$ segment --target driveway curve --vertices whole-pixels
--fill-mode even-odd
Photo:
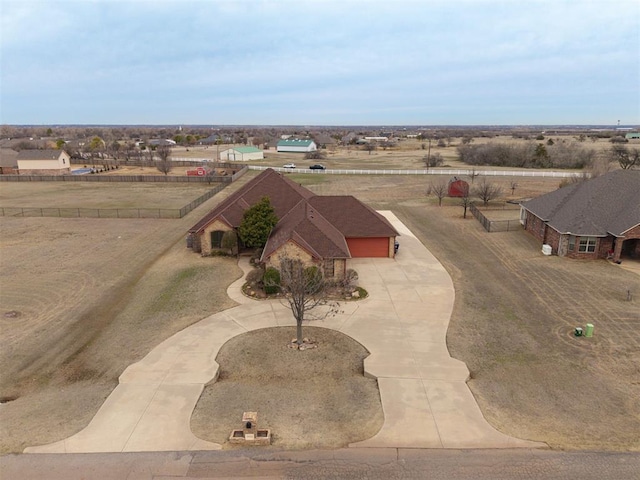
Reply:
[[[371,354],[365,360],[365,374],[377,378],[385,420],[382,428],[373,438],[350,445],[354,447],[441,448],[488,448],[545,447],[540,443],[517,439],[500,433],[487,423],[466,383],[469,373],[465,364],[450,357],[446,345],[446,333],[455,297],[452,281],[444,268],[392,212],[382,212],[401,234],[401,247],[395,259],[353,259],[350,264],[359,273],[360,283],[371,295],[366,299],[341,305],[343,313],[314,325],[335,329],[350,336],[365,346]],[[221,346],[236,335],[260,328],[295,325],[291,312],[277,301],[255,301],[241,295],[241,279],[229,286],[228,293],[240,305],[211,316],[176,334],[159,345],[140,361],[129,366],[119,378],[119,383],[86,428],[69,438],[47,445],[26,448],[24,453],[64,453],[217,450],[221,445],[198,439],[190,430],[191,414],[206,384],[217,377],[218,364],[214,361]],[[245,258],[239,264],[246,274],[251,268]]]

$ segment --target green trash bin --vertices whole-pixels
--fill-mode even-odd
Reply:
[[[592,337],[593,335],[594,325],[590,323],[586,324],[585,336],[588,337]]]

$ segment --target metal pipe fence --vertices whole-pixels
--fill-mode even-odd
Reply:
[[[509,220],[490,220],[480,211],[474,203],[470,203],[469,209],[472,214],[479,222],[487,232],[503,232],[523,229],[519,219]],[[495,210],[502,210],[505,208],[495,208]],[[517,208],[513,208],[514,212]]]

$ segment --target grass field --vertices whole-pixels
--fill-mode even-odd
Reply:
[[[49,208],[54,207],[65,208],[138,208],[178,209],[211,189],[216,185],[193,183],[183,184],[161,183],[135,183],[63,182],[3,182],[0,191],[0,207]]]
[[[624,301],[627,287],[640,297],[640,277],[605,261],[591,262],[541,256],[537,242],[522,231],[487,234],[473,218],[462,219],[462,210],[452,198],[439,209],[434,198],[425,198],[426,177],[298,176],[291,176],[320,194],[352,194],[376,208],[393,210],[444,265],[454,280],[456,301],[447,339],[452,355],[466,362],[472,373],[470,386],[488,420],[501,431],[524,438],[549,442],[553,447],[640,450],[640,330],[637,301]],[[185,249],[185,232],[207,211],[256,173],[251,172],[181,220],[118,219],[0,218],[1,277],[0,302],[2,337],[0,347],[0,395],[5,401],[0,410],[0,452],[20,451],[26,446],[63,439],[85,426],[110,392],[123,368],[139,359],[163,339],[206,316],[232,306],[224,290],[241,273],[232,259],[200,257]],[[557,179],[521,179],[514,196],[530,196],[557,188]],[[589,340],[571,337],[572,328],[590,321],[596,325],[596,336]]]

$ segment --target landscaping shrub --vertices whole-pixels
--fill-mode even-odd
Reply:
[[[272,267],[268,267],[265,271],[263,277],[263,281],[265,293],[270,294],[275,294],[279,292],[280,288],[280,272],[276,268]]]
[[[347,269],[345,273],[345,275],[341,282],[341,286],[345,288],[353,287],[357,281],[358,280],[358,276],[357,272],[353,269]]]

